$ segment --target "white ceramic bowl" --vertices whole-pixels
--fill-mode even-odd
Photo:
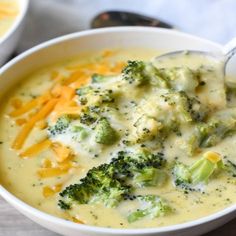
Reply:
[[[44,66],[66,59],[87,51],[100,50],[107,48],[118,48],[147,47],[155,49],[170,51],[171,50],[190,49],[212,51],[222,53],[224,49],[221,45],[199,38],[186,34],[175,31],[154,28],[136,27],[119,27],[115,28],[108,28],[81,32],[61,37],[47,42],[35,47],[20,55],[0,69],[0,76],[1,80],[0,87],[0,97],[3,98],[5,93],[23,77],[32,71]],[[199,235],[211,230],[227,222],[236,216],[236,204],[230,207],[214,214],[197,220],[181,224],[158,228],[136,229],[115,229],[76,224],[47,214],[33,208],[17,198],[9,192],[2,186],[0,186],[0,195],[7,201],[17,209],[32,220],[45,227],[60,234],[74,236],[114,236],[127,235],[131,236],[170,235],[188,236]]]
[[[19,13],[13,24],[10,28],[0,39],[0,66],[5,62],[14,51],[16,47],[18,42],[24,25],[25,17],[27,12],[29,1],[30,0],[17,0],[20,10],[19,8]]]

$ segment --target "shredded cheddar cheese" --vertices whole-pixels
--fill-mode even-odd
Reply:
[[[30,101],[24,105],[19,107],[19,108],[15,110],[10,113],[10,116],[15,117],[25,114],[25,113],[30,111],[36,107],[41,105],[50,100],[51,96],[48,92],[43,95]]]
[[[13,149],[21,149],[27,137],[33,128],[36,122],[46,118],[50,113],[53,109],[54,106],[56,105],[57,99],[52,99],[47,103],[46,103],[36,115],[32,116],[30,120],[24,125],[22,129],[17,136],[12,146]]]
[[[53,196],[53,195],[61,190],[62,186],[62,184],[58,184],[56,185],[51,187],[47,186],[43,187],[43,195],[45,198]]]
[[[82,109],[76,101],[78,97],[75,92],[75,90],[90,82],[92,74],[97,73],[106,74],[119,73],[124,65],[124,63],[108,63],[107,57],[113,56],[114,52],[107,50],[101,56],[105,59],[98,63],[89,63],[65,67],[71,74],[67,78],[56,69],[52,70],[49,77],[53,84],[50,89],[40,96],[33,99],[25,103],[19,98],[14,98],[11,103],[13,108],[9,115],[15,122],[18,126],[22,126],[12,145],[12,148],[20,151],[19,157],[27,159],[36,156],[44,150],[52,150],[54,154],[53,157],[43,159],[42,167],[36,172],[40,178],[50,178],[67,174],[68,172],[73,166],[70,161],[73,157],[73,154],[69,147],[64,146],[60,143],[53,143],[47,139],[33,145],[23,150],[23,146],[31,131],[36,127],[42,130],[48,126],[47,118],[54,122],[63,115],[79,115]],[[43,194],[46,198],[52,195],[56,192],[51,187],[47,186],[43,189]],[[55,158],[55,163],[50,160],[51,158]]]
[[[71,150],[69,149],[71,148],[66,147],[59,143],[55,143],[52,145],[52,149],[55,153],[56,154],[56,158],[57,162],[61,163],[62,162],[63,162],[69,158],[72,154]]]
[[[209,152],[204,153],[203,157],[204,155],[204,159],[205,158],[212,162],[212,163],[216,163],[220,161],[221,159],[220,153],[219,155],[218,153],[211,151],[207,151]]]
[[[43,141],[33,145],[25,150],[25,151],[20,154],[21,157],[24,158],[28,158],[36,155],[40,153],[51,146],[52,142],[50,140],[46,139],[47,140],[43,140]]]

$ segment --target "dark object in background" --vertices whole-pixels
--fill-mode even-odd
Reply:
[[[116,26],[148,26],[166,28],[173,28],[173,26],[159,20],[139,14],[129,12],[117,11],[107,11],[102,13],[101,13],[94,18],[91,23],[91,28],[98,28]]]

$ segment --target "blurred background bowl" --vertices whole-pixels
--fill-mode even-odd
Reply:
[[[15,20],[13,24],[10,28],[0,39],[0,66],[3,65],[3,64],[13,53],[15,49],[20,38],[21,32],[22,32],[25,20],[25,17],[28,9],[29,1],[30,0],[17,0],[17,2],[19,5],[19,11],[18,15]]]

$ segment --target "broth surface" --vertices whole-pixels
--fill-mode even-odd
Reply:
[[[110,161],[110,153],[117,151],[120,147],[112,145],[100,150],[99,157],[94,157],[101,146],[95,146],[94,151],[89,152],[83,151],[79,143],[74,143],[64,134],[53,139],[54,142],[62,142],[73,149],[75,156],[73,160],[73,167],[65,174],[48,178],[44,178],[37,173],[42,166],[47,167],[47,163],[55,163],[55,153],[50,149],[46,149],[35,156],[21,158],[20,154],[29,147],[47,138],[48,134],[44,124],[38,122],[32,129],[21,150],[13,150],[12,145],[15,138],[29,118],[33,116],[39,111],[34,109],[16,118],[9,116],[11,112],[34,98],[42,95],[55,84],[55,80],[61,80],[59,77],[68,78],[74,73],[80,73],[80,68],[84,65],[102,64],[109,63],[117,66],[113,68],[115,74],[119,74],[127,60],[149,60],[159,53],[152,50],[142,49],[128,50],[124,49],[91,54],[82,59],[74,59],[37,71],[23,80],[18,86],[8,93],[7,99],[2,100],[0,122],[0,180],[3,186],[20,199],[34,207],[50,214],[84,224],[108,227],[123,228],[134,228],[157,227],[182,223],[200,218],[214,213],[236,203],[236,197],[235,178],[231,176],[220,173],[205,186],[204,193],[197,191],[186,192],[174,186],[170,176],[164,186],[137,189],[137,194],[153,194],[166,198],[173,209],[173,213],[153,219],[146,218],[130,223],[126,219],[127,214],[138,205],[136,201],[130,201],[128,205],[122,202],[117,208],[111,208],[105,207],[101,204],[86,204],[74,206],[71,213],[60,210],[57,204],[59,191],[72,183],[76,183],[93,167]],[[205,95],[200,95],[201,102],[220,109],[227,106],[223,91],[222,84],[215,84],[216,80],[221,80],[220,67],[216,62],[210,62],[202,58],[188,58],[189,67],[194,69],[199,67],[203,62],[215,68],[216,74],[209,74],[207,78],[209,82],[205,88]],[[177,160],[189,165],[202,156],[202,152],[193,157],[189,157],[185,149],[180,148],[181,138],[172,134],[168,139],[164,152],[168,162]],[[236,144],[235,135],[226,138],[212,147],[207,147],[203,151],[213,151],[230,158],[232,162],[236,162],[235,152],[232,147]],[[96,68],[90,67],[89,75],[104,72],[102,67]],[[168,62],[168,66],[172,67],[175,63],[174,59]],[[136,101],[147,95],[144,90]],[[146,102],[141,108],[150,110]],[[131,96],[132,91],[127,88],[127,93]],[[125,123],[128,128],[133,125]]]

